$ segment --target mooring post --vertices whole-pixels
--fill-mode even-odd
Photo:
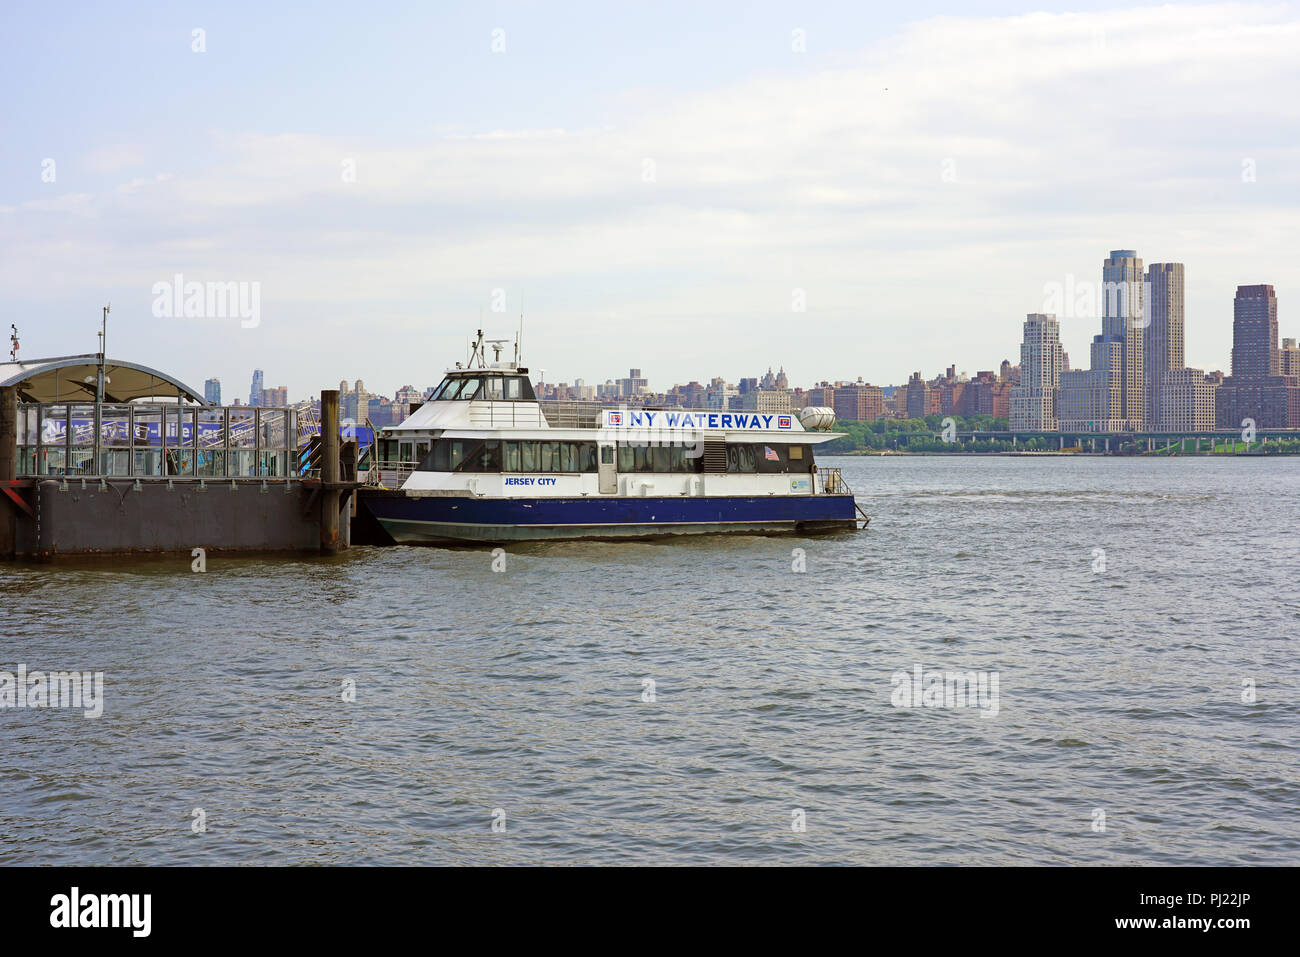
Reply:
[[[17,479],[17,387],[0,387],[0,482],[9,482]],[[13,505],[5,500],[0,500],[0,558],[13,558],[16,553],[16,534],[17,512]]]
[[[320,527],[320,548],[323,553],[332,554],[340,550],[340,490],[336,487],[340,480],[340,449],[339,390],[321,390],[321,479],[322,485]]]

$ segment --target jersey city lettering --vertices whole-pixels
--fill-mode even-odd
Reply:
[[[509,477],[504,480],[505,486],[517,485],[532,486],[530,485],[547,486],[555,486],[558,481],[554,478],[543,477],[539,478],[525,477]]]

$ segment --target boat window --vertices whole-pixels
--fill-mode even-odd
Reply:
[[[613,446],[606,445],[600,447],[600,462],[607,465],[614,463],[615,452]]]
[[[503,471],[508,472],[517,472],[521,471],[520,464],[520,452],[519,447],[520,443],[516,441],[505,441],[503,444]]]
[[[734,473],[753,473],[757,471],[754,447],[746,444],[727,444],[727,471]]]
[[[595,443],[585,442],[580,444],[580,471],[585,473],[597,471],[596,451],[596,447]],[[609,449],[610,460],[612,463],[612,449]]]
[[[504,399],[512,401],[522,399],[521,381],[523,381],[521,377],[517,376],[504,378]]]
[[[456,400],[466,400],[474,398],[475,394],[478,392],[481,380],[476,377],[468,377],[458,380],[454,390],[449,389],[447,394],[444,398]]]
[[[460,469],[473,445],[472,440],[457,439],[449,440],[449,462],[450,470],[455,471]]]
[[[757,444],[754,448],[757,467],[757,471],[761,473],[779,473],[788,471],[788,459],[786,455],[786,446],[778,444]]]
[[[489,440],[483,442],[472,464],[467,466],[465,471],[496,473],[501,471],[501,443],[496,440]]]
[[[581,471],[579,463],[579,447],[580,443],[574,442],[565,442],[561,444],[561,466],[560,471],[568,473],[575,473]]]
[[[520,471],[525,472],[533,472],[538,470],[538,443],[534,441],[519,441],[520,451]]]
[[[430,450],[430,443],[427,441],[417,441],[415,445],[415,456],[414,461],[421,462],[426,458]]]
[[[502,401],[504,397],[503,378],[498,376],[493,376],[486,379],[484,385],[484,391],[481,397],[489,400],[498,401]]]
[[[561,472],[560,448],[563,443],[555,441],[545,441],[539,443],[539,456],[538,471],[545,473]]]
[[[662,447],[646,446],[618,445],[617,450],[618,472],[671,473],[695,473],[703,471],[703,457],[690,455],[692,449],[678,445]],[[610,451],[606,447],[602,447],[602,458]]]
[[[432,401],[445,398],[444,394],[448,389],[454,380],[448,377],[443,380],[431,393],[427,401]]]

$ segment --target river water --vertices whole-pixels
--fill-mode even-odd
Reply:
[[[817,538],[712,537],[651,543],[558,543],[512,547],[496,570],[489,550],[356,549],[335,559],[208,559],[206,572],[192,572],[190,559],[0,566],[0,669],[103,671],[103,716],[67,709],[0,709],[0,863],[128,864],[273,863],[1189,864],[1300,863],[1300,665],[1297,661],[1300,458],[894,457],[835,459],[873,520],[868,530]],[[911,698],[917,668],[923,690],[932,672],[975,673],[986,695]]]

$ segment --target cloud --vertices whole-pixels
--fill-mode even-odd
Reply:
[[[83,161],[86,168],[94,173],[107,174],[118,173],[131,168],[140,166],[145,160],[145,151],[141,146],[126,144],[113,144],[95,149],[86,154]]]

